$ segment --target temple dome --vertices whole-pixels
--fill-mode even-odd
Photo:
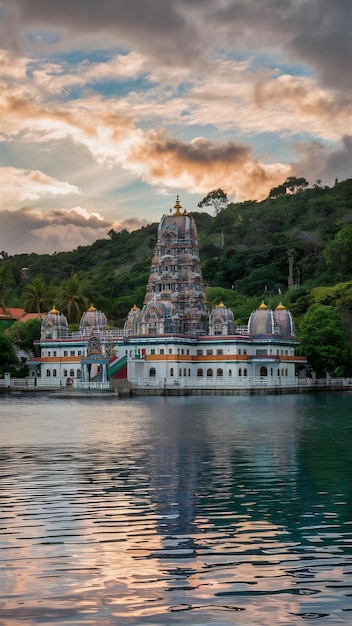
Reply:
[[[295,334],[295,330],[294,321],[291,312],[288,310],[280,303],[273,312],[275,325],[275,329],[278,334],[284,337],[293,337]]]
[[[234,316],[231,310],[225,306],[223,302],[220,302],[218,306],[211,311],[209,318],[209,335],[231,335],[235,334],[235,329]]]
[[[41,324],[41,339],[57,339],[62,338],[67,336],[68,332],[68,325],[67,318],[61,313],[53,306],[51,310],[47,313]]]
[[[141,310],[138,306],[134,304],[134,305],[129,312],[124,327],[124,331],[125,335],[135,335],[139,334],[139,323],[141,315]]]
[[[107,319],[104,313],[97,310],[92,304],[87,311],[82,315],[80,323],[80,332],[99,330],[105,328],[107,324]]]
[[[267,306],[263,301],[258,309],[252,312],[249,319],[248,324],[248,331],[251,335],[256,336],[260,336],[275,335],[275,326],[274,322],[273,311],[267,307]]]

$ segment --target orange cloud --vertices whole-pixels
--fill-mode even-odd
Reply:
[[[203,194],[213,188],[223,187],[230,194],[235,193],[238,200],[242,200],[247,198],[258,199],[265,197],[273,186],[280,183],[290,171],[290,167],[280,164],[264,165],[254,159],[248,146],[233,142],[218,144],[204,138],[200,137],[186,144],[176,139],[170,138],[163,132],[148,132],[146,136],[146,141],[131,150],[129,162],[131,168],[135,167],[147,182],[154,185],[163,185],[173,188],[184,188],[193,193]]]

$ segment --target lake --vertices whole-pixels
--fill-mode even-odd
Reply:
[[[307,395],[255,396],[154,397],[122,400],[116,397],[64,399],[48,395],[5,395],[0,398],[0,626],[45,624],[110,626],[115,625],[246,625],[267,626],[304,624],[311,621],[324,625],[352,624],[352,392],[321,393]]]

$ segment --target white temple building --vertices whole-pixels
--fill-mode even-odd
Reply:
[[[290,312],[281,304],[274,310],[269,309],[264,302],[251,314],[246,327],[236,327],[233,312],[221,302],[211,311],[207,310],[204,284],[201,272],[196,224],[192,216],[183,211],[177,196],[174,212],[161,218],[144,301],[142,308],[132,306],[123,329],[108,328],[105,314],[92,306],[83,314],[78,331],[69,333],[66,318],[53,307],[42,322],[40,345],[41,356],[28,361],[31,376],[39,386],[61,387],[67,385],[83,389],[110,389],[116,379],[127,384],[132,393],[234,393],[238,390],[279,389],[291,389],[298,385],[299,371],[304,371],[307,359],[295,355],[295,348],[299,343],[295,337],[294,321]]]

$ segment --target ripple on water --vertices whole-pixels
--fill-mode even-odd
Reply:
[[[0,616],[6,623],[79,624],[201,624],[216,625],[237,623],[267,626],[277,623],[300,624],[305,620],[317,620],[329,625],[349,624],[352,581],[352,520],[350,478],[351,456],[351,427],[341,408],[338,424],[332,415],[315,410],[314,398],[287,398],[222,398],[220,414],[218,398],[180,399],[154,398],[123,403],[94,403],[94,415],[90,402],[61,404],[58,400],[38,400],[38,410],[34,421],[32,404],[14,399],[5,403],[7,414],[0,413],[3,441],[0,450]],[[323,469],[328,460],[329,474]]]

